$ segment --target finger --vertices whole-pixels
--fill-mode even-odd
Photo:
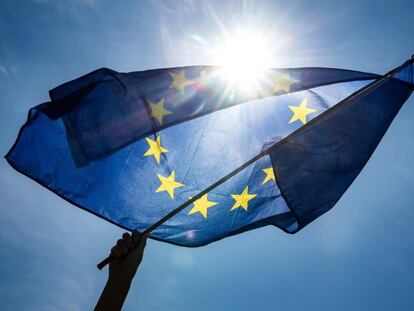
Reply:
[[[119,239],[117,242],[117,247],[119,250],[120,255],[126,255],[124,254],[128,253],[128,249],[123,239]]]
[[[132,238],[135,245],[137,245],[140,239],[140,235],[141,235],[137,230],[133,230],[132,234]]]
[[[130,250],[134,249],[134,245],[131,235],[128,233],[124,233],[122,236],[125,243],[125,244],[129,250]]]
[[[148,237],[148,233],[144,233],[146,234],[141,234],[140,239],[138,244],[138,248],[142,251],[143,251],[146,245],[146,242]]]
[[[116,245],[112,247],[111,252],[111,256],[115,257],[117,258],[121,256],[121,253],[118,246]]]

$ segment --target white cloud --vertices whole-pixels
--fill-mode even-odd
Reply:
[[[4,74],[4,75],[8,75],[8,72],[5,67],[4,67],[0,65],[0,72]]]
[[[98,5],[99,0],[68,0],[64,1],[54,0],[31,0],[36,4],[50,7],[52,9],[56,10],[59,14],[64,15],[68,15],[78,20],[82,19],[82,11],[85,9],[96,9]]]
[[[189,249],[176,249],[172,256],[172,260],[175,266],[179,268],[188,268],[194,265],[194,258],[192,254],[190,252],[192,251]]]

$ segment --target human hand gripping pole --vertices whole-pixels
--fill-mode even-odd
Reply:
[[[124,302],[128,294],[133,279],[142,260],[147,238],[147,234],[141,234],[135,230],[131,234],[127,233],[123,234],[121,239],[118,240],[116,244],[111,250],[111,262],[109,266],[109,270],[108,279],[104,289],[95,307],[95,311],[109,311],[121,310]]]
[[[133,243],[134,241],[133,247],[129,247],[125,253],[123,254],[119,254],[115,251],[115,247],[112,249],[110,255],[100,262],[97,266],[98,269],[101,270],[107,265],[111,263],[114,259],[119,258],[123,258],[127,257],[130,253],[131,252],[135,251],[137,248],[141,247],[140,243],[138,243],[134,237],[139,235],[146,240],[150,232],[149,230],[152,226],[140,234],[136,231],[132,232]]]

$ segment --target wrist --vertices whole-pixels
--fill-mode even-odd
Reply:
[[[132,278],[123,277],[118,275],[119,276],[109,276],[107,282],[106,281],[106,286],[110,288],[114,291],[117,291],[122,292],[126,287],[128,290],[132,282]]]

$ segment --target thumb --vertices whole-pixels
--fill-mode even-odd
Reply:
[[[135,246],[134,252],[135,251],[139,253],[143,253],[144,247],[145,249],[147,239],[149,234],[147,233],[139,233],[138,231],[134,230],[132,233],[132,238],[134,242]]]
[[[137,248],[142,252],[143,252],[144,248],[145,248],[149,233],[148,235],[148,233],[144,233],[143,235],[142,233],[139,239]]]

